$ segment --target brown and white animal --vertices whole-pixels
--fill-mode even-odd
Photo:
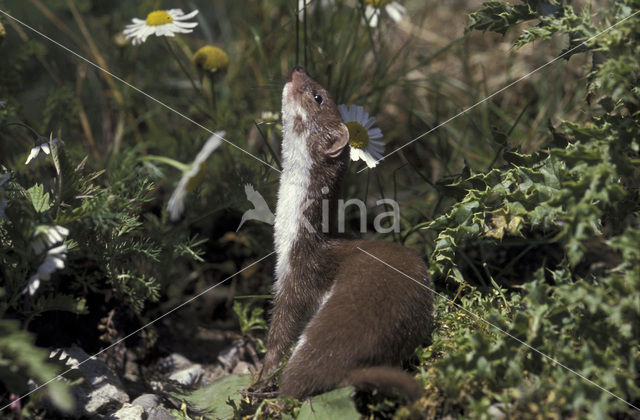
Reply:
[[[267,380],[275,371],[292,345],[296,343],[280,379],[280,395],[301,398],[347,385],[386,392],[399,391],[411,399],[419,397],[420,389],[417,383],[398,367],[430,334],[432,315],[432,286],[424,262],[409,249],[394,243],[339,239],[323,228],[322,200],[328,200],[333,223],[342,180],[349,159],[348,142],[349,134],[334,103],[326,90],[311,78],[301,66],[293,69],[283,90],[282,107],[283,133],[282,156],[283,170],[281,176],[275,222],[275,243],[277,256],[274,306],[268,338],[267,352],[259,379]],[[425,288],[357,248],[362,249],[430,288]]]

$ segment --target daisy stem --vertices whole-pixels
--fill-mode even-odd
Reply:
[[[202,95],[201,89],[198,88],[193,78],[188,70],[187,70],[182,61],[167,38],[168,37],[162,37],[168,49],[178,63],[180,68],[183,72],[188,78],[194,90]]]
[[[164,156],[152,155],[148,155],[138,159],[143,162],[149,161],[153,161],[162,163],[167,164],[174,167],[183,172],[187,171],[189,169],[189,165],[182,163],[170,158]]]
[[[44,136],[42,136],[32,128],[29,126],[25,124],[18,122],[13,122],[5,124],[8,126],[14,125],[22,127],[27,129],[33,133],[37,138],[40,138]]]
[[[255,126],[259,133],[261,138],[266,146],[268,150],[278,169],[282,170],[282,167],[276,153],[275,152],[269,142],[271,135],[270,136],[271,131],[269,127],[267,128],[267,132],[266,136],[260,128],[260,125],[256,122],[254,121]]]
[[[360,9],[361,9],[362,17],[365,19],[367,32],[371,45],[371,49],[373,53],[374,57],[376,63],[379,63],[378,56],[378,51],[377,51],[373,36],[373,31],[369,23],[371,16],[368,20],[366,17],[366,11],[365,13],[366,8],[363,1]],[[380,8],[379,13],[379,18],[381,17],[382,11]]]
[[[215,74],[213,74],[209,73],[208,76],[210,83],[211,102],[212,110],[212,114],[217,114],[217,105],[215,87]]]

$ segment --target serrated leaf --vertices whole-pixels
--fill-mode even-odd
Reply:
[[[42,184],[37,184],[37,183],[27,190],[28,193],[35,210],[39,213],[45,212],[51,208],[50,200],[50,196],[48,192],[44,193],[44,188]]]

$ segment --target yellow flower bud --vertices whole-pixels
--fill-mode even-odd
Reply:
[[[229,64],[229,59],[226,53],[218,47],[208,45],[199,49],[193,56],[193,60],[194,64],[203,70],[213,73],[227,69]]]
[[[6,35],[6,31],[4,27],[0,21],[0,43],[1,45],[4,40]]]

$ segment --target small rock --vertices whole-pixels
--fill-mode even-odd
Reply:
[[[134,352],[127,349],[125,366],[124,371],[123,378],[131,382],[138,382],[140,378],[139,375],[140,370],[138,365],[136,362],[136,357]]]
[[[131,403],[132,405],[142,407],[147,416],[148,420],[173,420],[174,418],[170,413],[162,404],[162,399],[160,396],[153,394],[142,394]]]
[[[158,406],[162,405],[162,399],[160,396],[153,394],[142,394],[131,402],[132,405],[138,406],[142,407],[146,412]]]
[[[488,410],[489,414],[491,418],[497,420],[501,420],[506,418],[505,409],[506,408],[505,404],[501,403],[495,403],[490,406]]]
[[[151,420],[174,420],[174,418],[166,408],[162,406],[159,406],[154,408],[147,414],[149,414],[148,419]]]
[[[168,377],[168,379],[177,383],[184,386],[190,386],[194,385],[205,372],[200,364],[195,364],[183,369],[171,373]]]
[[[74,386],[71,390],[77,403],[76,411],[72,416],[77,417],[86,416],[91,417],[100,414],[105,414],[111,410],[129,402],[129,397],[123,390],[123,385],[115,373],[102,361],[92,358],[80,348],[75,347],[54,350],[49,357],[63,362],[67,366],[74,369],[70,374],[78,371],[84,379],[84,383]]]
[[[177,370],[186,368],[192,365],[191,361],[185,357],[177,353],[172,353],[172,354],[160,360],[158,364],[161,369],[165,372],[172,372]]]
[[[160,381],[154,380],[150,380],[149,383],[150,388],[154,391],[156,392],[160,392],[164,390],[164,384]]]
[[[231,346],[221,351],[217,358],[218,360],[223,366],[226,370],[231,371],[238,361],[239,357],[239,351],[237,346]]]
[[[146,420],[148,417],[142,407],[126,403],[119,410],[112,414],[109,418],[111,420]]]
[[[232,373],[233,374],[242,375],[249,374],[251,373],[249,367],[250,367],[249,363],[242,361],[241,361],[237,363],[237,365],[233,368]]]

